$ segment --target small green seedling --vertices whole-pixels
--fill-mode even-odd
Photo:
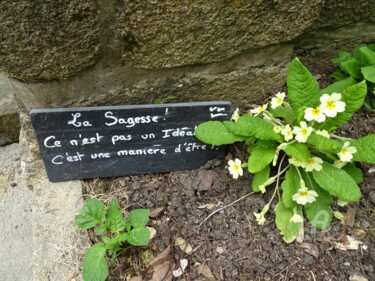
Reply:
[[[100,236],[101,242],[93,245],[86,253],[82,269],[82,274],[85,281],[105,281],[109,272],[109,268],[107,260],[107,253],[111,256],[112,261],[117,257],[130,248],[134,246],[145,246],[149,243],[151,232],[146,226],[149,220],[149,210],[145,209],[137,209],[130,212],[128,219],[124,218],[122,211],[118,203],[117,199],[113,199],[106,209],[101,201],[94,199],[86,199],[80,213],[75,218],[75,223],[81,228],[87,230],[95,227],[95,234]]]
[[[364,107],[369,111],[374,110],[375,106],[375,44],[369,44],[367,45],[363,44],[356,47],[353,54],[343,51],[340,52],[339,55],[331,60],[339,68],[330,76],[339,81],[346,80],[346,83],[355,83],[366,79],[368,90],[368,95],[365,100]]]
[[[290,63],[287,80],[289,102],[285,93],[279,93],[268,103],[259,106],[240,116],[237,109],[233,114],[231,121],[211,121],[200,124],[195,131],[196,137],[203,142],[217,146],[243,141],[248,145],[249,159],[243,164],[239,158],[228,162],[230,174],[235,178],[243,175],[243,168],[247,167],[248,171],[253,174],[252,188],[254,192],[266,192],[267,186],[275,185],[271,199],[259,213],[254,213],[258,224],[265,224],[266,215],[274,198],[279,198],[275,208],[276,222],[285,242],[289,243],[302,236],[305,217],[316,229],[325,229],[330,226],[334,213],[331,207],[334,197],[340,202],[359,202],[361,194],[358,184],[363,181],[362,171],[355,165],[355,161],[375,163],[375,135],[369,135],[356,140],[335,135],[334,130],[345,124],[362,105],[366,95],[367,89],[365,81],[349,85],[344,81],[337,82],[320,91],[318,82],[297,58]],[[272,173],[271,167],[277,167]]]

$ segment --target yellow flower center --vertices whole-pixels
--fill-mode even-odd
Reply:
[[[349,151],[345,148],[343,148],[341,152],[341,154],[346,155],[348,152]]]
[[[281,104],[282,103],[282,99],[281,98],[277,98],[276,101],[277,104]]]
[[[261,113],[263,110],[263,106],[259,106],[258,109],[258,113]]]
[[[308,196],[308,192],[306,191],[307,192],[302,192],[300,193],[300,197],[307,197]]]
[[[300,131],[302,136],[306,136],[308,134],[308,130],[306,128],[302,128],[304,129],[300,129],[302,130]]]
[[[312,115],[317,116],[319,116],[321,114],[321,110],[318,108],[314,108],[316,109],[312,109],[311,113],[312,111]]]
[[[326,103],[326,107],[332,110],[332,109],[336,107],[335,102],[333,101],[329,101]]]
[[[308,162],[306,163],[310,165],[315,164],[315,160],[313,159],[309,159],[305,162]]]
[[[237,173],[239,170],[239,166],[238,165],[234,165],[234,169]]]

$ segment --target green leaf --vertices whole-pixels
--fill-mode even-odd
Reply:
[[[287,155],[302,161],[307,161],[310,157],[311,159],[311,154],[309,150],[307,145],[303,143],[293,142],[286,146],[286,148],[284,148],[284,150]]]
[[[361,71],[365,79],[373,83],[375,83],[375,66],[369,66],[361,68]]]
[[[351,141],[351,145],[357,148],[357,152],[353,154],[353,159],[354,161],[358,161],[375,164],[375,152],[374,154],[375,148],[375,134],[371,134],[371,135],[366,136],[353,141]]]
[[[195,136],[202,142],[214,145],[218,145],[231,144],[238,141],[242,141],[246,139],[244,136],[237,135],[229,131],[227,127],[223,123],[219,121],[209,121],[199,125],[195,130]]]
[[[375,52],[371,50],[371,49],[366,46],[363,46],[359,48],[361,53],[366,61],[367,63],[367,65],[375,65]]]
[[[309,136],[307,143],[311,145],[317,150],[324,152],[336,153],[340,152],[343,145],[342,141],[330,139],[320,135],[314,133]]]
[[[276,221],[276,225],[277,227],[280,231],[283,236],[283,240],[287,243],[290,243],[294,241],[299,233],[300,229],[303,225],[302,223],[295,223],[291,221],[292,216],[294,215],[293,208],[286,208],[282,201],[279,201],[275,209]],[[303,216],[302,209],[300,206],[297,206],[297,213],[301,216]]]
[[[270,166],[268,165],[262,170],[254,174],[252,181],[252,190],[255,192],[260,192],[259,187],[259,186],[263,184],[269,179],[270,175]]]
[[[134,209],[136,210],[131,211],[128,220],[128,224],[132,227],[136,228],[141,227],[143,227],[148,223],[149,219],[149,215],[150,211],[147,209]]]
[[[97,235],[101,235],[107,228],[106,224],[101,225],[99,228],[96,229],[95,234]]]
[[[357,79],[362,79],[362,75],[360,71],[361,65],[355,58],[351,58],[341,63],[341,67],[348,73],[353,77]]]
[[[272,114],[275,118],[284,118],[289,124],[293,124],[296,116],[294,110],[290,107],[280,106],[274,109],[271,108],[270,110]]]
[[[348,87],[342,93],[342,101],[346,102],[346,107],[344,112],[338,113],[336,117],[332,118],[329,118],[324,122],[315,126],[317,129],[321,130],[325,129],[326,130],[331,131],[345,124],[349,120],[350,120],[352,116],[356,111],[360,109],[363,104],[365,98],[367,93],[366,80],[356,84]]]
[[[329,227],[331,223],[333,216],[333,212],[330,206],[332,205],[333,199],[331,195],[326,191],[321,188],[320,187],[313,178],[312,174],[302,171],[302,176],[308,189],[316,191],[318,195],[313,203],[307,203],[305,206],[305,210],[307,218],[315,228],[320,229],[325,229]]]
[[[357,80],[350,76],[350,77],[344,79],[333,83],[327,87],[323,89],[319,90],[321,95],[325,93],[331,94],[335,92],[340,93],[348,87],[353,85],[357,83]]]
[[[135,246],[147,246],[149,242],[151,233],[149,229],[146,227],[139,227],[132,230],[127,233],[127,242]]]
[[[125,229],[126,222],[124,221],[122,210],[119,205],[118,202],[117,198],[114,198],[108,206],[107,210],[106,219],[106,225],[109,230],[113,233],[117,233]]]
[[[312,172],[314,179],[320,186],[322,188],[327,191],[332,195],[343,201],[348,202],[358,202],[361,196],[361,192],[359,188],[351,176],[346,173],[343,169],[339,169],[328,163],[324,161],[322,165],[322,170],[318,171],[314,169]]]
[[[362,183],[363,181],[363,174],[361,169],[356,166],[352,163],[347,163],[342,169],[348,173],[354,180],[357,184]]]
[[[84,281],[103,281],[107,278],[109,271],[107,262],[105,257],[106,255],[106,248],[104,244],[100,243],[94,245],[87,251],[83,265],[82,272]]]
[[[347,79],[349,74],[343,73],[343,72],[338,70],[338,71],[333,72],[330,76],[331,77],[337,80],[338,81],[342,80]],[[350,75],[349,77],[351,77]]]
[[[254,117],[250,115],[242,115],[236,123],[232,122],[224,122],[225,125],[230,132],[234,134],[249,137],[255,137],[261,140],[273,140],[281,142],[283,139],[282,135],[275,133],[273,129],[274,125],[257,117]]]
[[[291,105],[295,111],[304,106],[309,107],[316,107],[319,103],[319,85],[313,76],[304,65],[300,62],[298,58],[295,58],[290,64],[288,72],[287,81],[289,101]]]
[[[105,246],[109,253],[111,255],[115,254],[120,248],[120,247],[122,243],[121,239],[119,239],[119,236],[121,235],[117,235],[111,238],[107,236],[104,236],[102,239],[105,244]]]
[[[282,201],[286,209],[287,208],[292,208],[297,205],[296,204],[296,203],[293,199],[292,201],[292,196],[297,193],[301,186],[300,185],[300,178],[295,166],[291,166],[287,172],[286,172],[284,181],[281,185],[282,191],[283,189],[282,197]]]
[[[85,229],[89,229],[103,223],[105,218],[105,211],[103,203],[96,199],[87,199],[84,201],[84,205],[81,210],[79,214],[75,218],[75,222],[80,228]]]
[[[266,148],[258,146],[255,146],[255,147],[252,151],[249,158],[248,159],[248,169],[250,173],[256,173],[261,171],[262,170],[272,162],[275,154],[275,148]]]

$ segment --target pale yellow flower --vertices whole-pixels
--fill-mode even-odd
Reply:
[[[298,203],[296,204],[304,205],[307,203],[311,203],[315,201],[318,196],[318,194],[313,190],[308,190],[308,188],[307,187],[303,187],[299,189],[297,193],[292,196],[292,200],[296,201]]]
[[[300,121],[300,126],[296,126],[294,127],[292,132],[295,134],[295,138],[298,142],[303,143],[305,143],[310,135],[312,133],[313,129],[312,127],[308,127],[306,122],[302,121],[301,123]]]
[[[349,142],[345,142],[341,150],[337,155],[343,163],[344,162],[351,162],[353,157],[353,154],[357,152],[357,150],[354,146],[350,146],[350,144]]]
[[[285,97],[285,93],[283,92],[278,92],[271,100],[271,108],[275,109],[276,108],[281,105],[282,105],[283,102]]]
[[[322,169],[322,165],[323,161],[321,158],[315,156],[311,158],[304,162],[304,167],[306,172],[310,172],[314,170],[320,171]]]
[[[289,140],[293,139],[293,133],[291,128],[289,124],[287,124],[283,129],[282,127],[281,133],[284,137],[285,141],[289,141]]]
[[[235,122],[237,122],[240,117],[239,114],[239,108],[237,108],[233,113],[231,117],[231,121],[232,120]]]
[[[237,157],[233,162],[233,160],[229,160],[228,163],[229,167],[228,168],[230,173],[233,177],[235,179],[239,178],[238,177],[243,175],[243,170],[241,166],[241,159],[240,161]]]
[[[250,110],[250,113],[254,114],[254,116],[256,116],[263,112],[267,109],[268,104],[263,104],[265,105],[258,106],[257,108]]]
[[[344,112],[346,106],[345,102],[341,101],[341,94],[339,93],[332,93],[331,95],[327,94],[323,94],[320,98],[321,103],[320,107],[323,113],[328,117],[334,117],[338,114],[336,113]]]
[[[305,114],[304,116],[305,120],[310,121],[314,121],[312,120],[319,122],[317,123],[321,123],[325,121],[326,120],[326,116],[321,108],[322,107],[312,108],[310,107],[305,109]]]

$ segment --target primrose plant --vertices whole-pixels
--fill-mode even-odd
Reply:
[[[362,182],[362,171],[355,165],[355,161],[375,163],[375,135],[369,135],[356,140],[335,135],[334,130],[346,123],[362,105],[366,94],[366,85],[364,81],[347,87],[346,83],[337,82],[320,91],[318,82],[296,57],[290,64],[287,80],[289,101],[284,93],[279,93],[268,102],[240,116],[238,110],[234,112],[230,121],[211,121],[200,124],[196,129],[196,137],[204,142],[215,145],[221,145],[244,141],[248,146],[249,157],[244,164],[240,159],[228,160],[229,173],[235,178],[242,176],[244,167],[253,174],[252,187],[254,192],[265,193],[272,185],[274,189],[270,200],[259,213],[254,213],[257,221],[261,225],[266,222],[266,215],[273,201],[277,198],[277,203],[275,208],[276,224],[287,244],[302,236],[305,218],[317,229],[324,229],[330,226],[334,213],[331,208],[333,198],[337,198],[339,204],[359,201],[361,194],[358,184]]]
[[[86,199],[80,213],[75,217],[75,222],[80,228],[88,230],[95,227],[95,235],[100,237],[101,242],[93,245],[86,253],[82,269],[82,276],[85,281],[105,281],[109,272],[109,268],[107,260],[107,252],[111,257],[112,261],[124,252],[134,246],[146,246],[149,242],[151,233],[149,228],[145,226],[149,220],[149,210],[145,209],[138,209],[131,211],[127,220],[123,216],[122,210],[119,205],[117,199],[113,199],[106,209],[102,202],[96,199]]]
[[[363,80],[367,81],[368,95],[365,100],[364,105],[365,108],[370,111],[374,110],[375,106],[375,44],[361,44],[355,48],[352,54],[348,52],[342,51],[339,54],[339,55],[331,60],[333,63],[337,65],[337,70],[330,76],[339,81],[345,80],[347,84],[354,84],[358,82]]]

